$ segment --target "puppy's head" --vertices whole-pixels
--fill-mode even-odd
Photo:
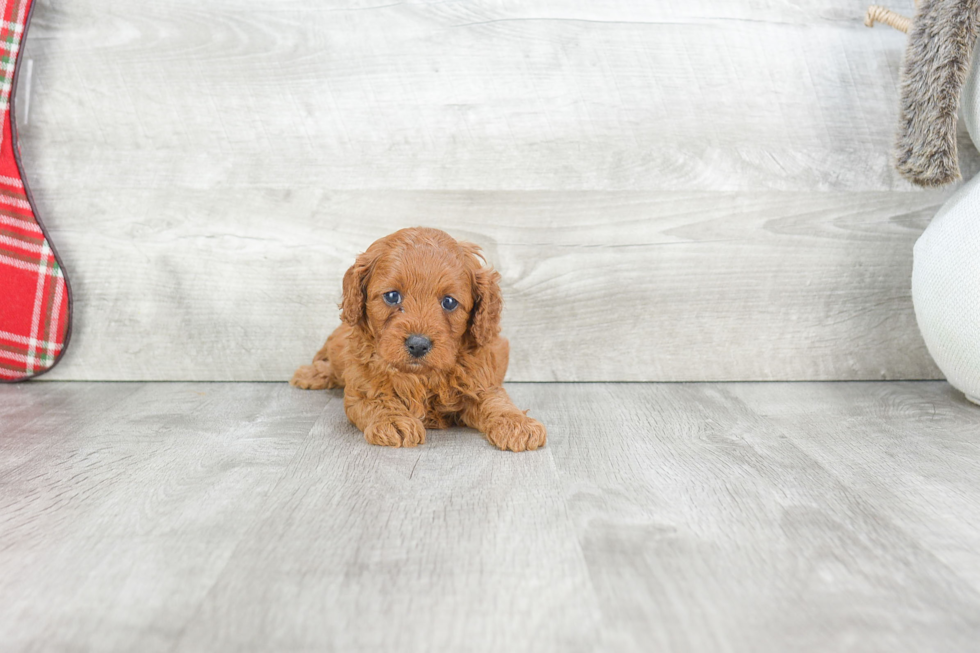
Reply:
[[[479,247],[470,243],[458,242],[443,231],[425,228],[412,228],[399,231],[373,243],[346,273],[343,281],[342,320],[351,326],[364,331],[373,339],[375,351],[390,365],[404,372],[447,371],[455,365],[462,348],[483,346],[490,343],[498,334],[502,302],[498,273],[485,267]]]

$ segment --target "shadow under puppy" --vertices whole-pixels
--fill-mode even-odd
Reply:
[[[373,243],[343,276],[342,323],[327,340],[310,365],[299,367],[290,384],[305,389],[343,388],[346,414],[372,444],[411,447],[425,442],[426,429],[462,425],[481,430],[492,444],[507,451],[535,450],[546,443],[546,428],[514,405],[502,386],[509,359],[509,341],[498,336],[502,302],[498,272],[486,267],[480,249],[472,243],[459,242],[440,230],[425,228],[402,229]]]

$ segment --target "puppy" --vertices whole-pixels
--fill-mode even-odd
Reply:
[[[409,448],[425,442],[426,429],[462,425],[482,431],[493,445],[507,451],[533,450],[546,445],[546,427],[516,408],[502,386],[509,359],[509,342],[498,336],[502,302],[498,272],[483,266],[484,259],[478,246],[455,240],[443,231],[427,228],[411,228],[398,231],[373,243],[344,275],[341,322],[309,365],[298,368],[290,383],[304,389],[343,388],[346,415],[371,444]]]

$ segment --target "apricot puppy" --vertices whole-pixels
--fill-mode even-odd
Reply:
[[[457,241],[443,231],[427,228],[404,229],[374,242],[344,275],[340,325],[329,337],[310,365],[299,367],[290,384],[305,389],[343,388],[346,414],[372,444],[408,448],[425,442],[426,429],[462,425],[481,430],[492,444],[501,449],[515,451],[533,450],[546,445],[546,427],[516,408],[502,386],[509,359],[509,342],[498,335],[502,301],[498,272],[483,266],[484,259],[477,245]]]

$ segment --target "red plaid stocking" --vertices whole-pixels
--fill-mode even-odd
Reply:
[[[44,373],[57,362],[67,345],[70,331],[69,290],[61,264],[35,211],[29,190],[23,180],[12,112],[15,83],[20,48],[29,20],[32,0],[0,0],[0,103],[3,124],[0,139],[0,381],[19,381]]]

